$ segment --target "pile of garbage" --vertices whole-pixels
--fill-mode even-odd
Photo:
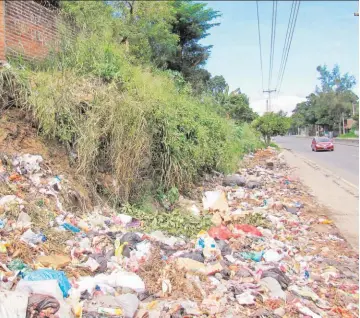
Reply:
[[[105,205],[87,213],[73,212],[65,202],[70,186],[64,176],[53,176],[41,156],[28,154],[10,158],[3,155],[0,167],[0,318],[69,317],[247,317],[358,317],[358,255],[341,236],[336,228],[299,181],[291,175],[291,171],[272,147],[244,158],[245,166],[234,175],[224,177],[221,184],[214,184],[212,190],[203,192],[202,207],[192,203],[191,208],[200,219],[204,214],[211,219],[211,226],[200,231],[195,237],[173,236],[160,230],[145,233],[143,221],[121,211],[116,211]],[[185,221],[184,230],[189,225]]]

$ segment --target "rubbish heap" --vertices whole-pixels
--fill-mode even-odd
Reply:
[[[191,206],[199,219],[205,215],[211,217],[212,226],[199,232],[196,237],[175,237],[161,231],[145,233],[142,221],[120,211],[103,206],[83,214],[71,212],[65,202],[71,187],[64,176],[53,176],[41,156],[27,154],[11,158],[2,155],[0,167],[0,318],[71,317],[150,317],[358,317],[358,255],[341,236],[332,221],[326,218],[324,208],[319,206],[273,148],[269,148],[245,157],[243,167],[236,174],[222,178],[221,184],[207,183],[204,189],[202,207],[195,203]]]

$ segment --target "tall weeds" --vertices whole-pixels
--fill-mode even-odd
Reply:
[[[251,134],[249,127],[244,127],[240,134],[233,123],[218,115],[213,105],[206,104],[190,95],[187,86],[180,90],[169,73],[147,67],[137,65],[121,45],[117,43],[111,13],[107,12],[109,21],[100,27],[92,28],[87,24],[87,20],[82,16],[77,35],[70,41],[65,27],[60,43],[60,47],[51,54],[47,60],[28,67],[2,72],[0,79],[0,88],[12,84],[15,78],[27,78],[17,82],[23,83],[12,90],[23,99],[20,104],[31,111],[39,127],[39,132],[51,138],[55,138],[71,147],[77,154],[78,170],[93,181],[98,172],[111,174],[115,180],[115,195],[117,199],[124,202],[130,200],[150,181],[154,187],[168,188],[175,186],[181,189],[194,182],[199,175],[205,171],[216,170],[226,172],[234,170],[242,153],[257,144],[253,139],[249,145],[242,142],[242,138],[248,139]]]

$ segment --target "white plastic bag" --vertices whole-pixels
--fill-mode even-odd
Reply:
[[[55,298],[59,302],[60,306],[59,310],[56,314],[60,317],[67,317],[72,318],[73,316],[70,305],[66,303],[63,297],[63,294],[58,284],[57,280],[30,281],[20,280],[15,290],[17,292],[31,294],[38,294],[51,296]],[[4,317],[0,315],[1,318]],[[1,307],[1,302],[0,305]]]
[[[10,291],[0,290],[0,318],[22,318],[26,317],[27,306],[28,302],[28,293],[24,292],[14,291]]]
[[[248,291],[245,292],[241,294],[237,295],[236,294],[236,299],[240,305],[251,305],[255,304],[255,297]]]
[[[218,210],[221,212],[227,212],[229,208],[226,196],[224,192],[220,191],[208,191],[204,193],[204,196],[202,200],[203,204],[204,210],[208,210],[210,209],[214,210]]]

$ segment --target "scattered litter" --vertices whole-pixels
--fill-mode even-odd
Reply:
[[[59,286],[62,292],[64,297],[67,297],[69,291],[71,287],[70,283],[64,272],[60,271],[57,271],[49,269],[40,269],[35,271],[34,271],[27,274],[24,278],[25,281],[34,281],[53,280],[57,280]]]
[[[10,318],[41,317],[142,317],[271,317],[353,317],[358,310],[358,254],[353,251],[324,212],[271,147],[244,157],[242,168],[235,174],[203,184],[203,208],[195,201],[182,198],[185,208],[151,214],[125,205],[121,209],[113,210],[106,205],[73,209],[73,202],[69,202],[71,184],[66,175],[54,175],[46,166],[41,156],[29,154],[15,157],[5,171],[0,164],[1,182],[5,181],[12,191],[0,196],[0,317]]]
[[[255,297],[250,293],[252,292],[247,291],[241,294],[237,295],[236,294],[236,299],[240,305],[251,305],[255,304]]]
[[[229,207],[228,206],[227,199],[225,193],[222,191],[208,191],[204,193],[203,202],[203,206],[204,210],[208,210],[210,209],[214,211],[227,212]]]

